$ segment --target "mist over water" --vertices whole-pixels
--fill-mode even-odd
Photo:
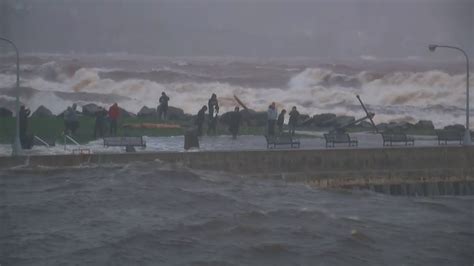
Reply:
[[[474,31],[474,3],[469,0],[280,0],[219,0],[38,0],[3,0],[0,5],[0,34],[14,40],[23,52],[74,53],[121,53],[144,54],[159,56],[238,56],[268,58],[301,56],[331,59],[358,58],[362,56],[375,56],[379,58],[406,58],[414,56],[428,57],[427,44],[435,42],[463,47],[473,57]],[[461,54],[441,52],[436,56],[445,59],[456,57],[463,59]]]

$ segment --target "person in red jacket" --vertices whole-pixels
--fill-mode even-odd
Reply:
[[[119,108],[116,102],[109,108],[108,114],[110,121],[110,135],[112,136],[116,136],[117,132],[117,122],[119,115]]]

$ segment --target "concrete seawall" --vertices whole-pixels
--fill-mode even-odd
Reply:
[[[393,190],[386,185],[402,185],[406,183],[408,187],[392,188],[397,191],[410,191],[409,185],[414,183],[437,184],[439,193],[450,191],[443,184],[455,184],[453,190],[459,184],[459,194],[474,194],[474,147],[448,146],[444,147],[414,147],[362,149],[293,150],[230,151],[176,152],[95,154],[85,155],[51,155],[12,157],[0,157],[0,168],[9,168],[23,165],[36,166],[75,166],[83,164],[126,163],[137,161],[148,161],[159,160],[171,163],[178,163],[193,169],[222,171],[251,176],[274,178],[283,178],[290,181],[303,181],[319,187],[362,187],[377,190],[377,186],[383,186],[379,190]],[[411,189],[416,192],[416,188]]]

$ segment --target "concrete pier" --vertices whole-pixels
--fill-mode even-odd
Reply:
[[[127,163],[131,162],[160,160],[165,162],[176,163],[194,169],[224,171],[236,174],[266,178],[280,178],[290,181],[302,181],[321,188],[364,188],[396,195],[463,195],[474,194],[474,147],[452,146],[442,147],[407,147],[355,149],[299,150],[273,150],[227,151],[173,152],[109,153],[74,155],[43,155],[16,157],[0,157],[0,169],[23,166],[74,166],[85,164]]]

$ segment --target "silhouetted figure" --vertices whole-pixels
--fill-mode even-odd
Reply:
[[[165,92],[162,92],[162,96],[159,99],[159,105],[157,109],[158,109],[158,115],[159,119],[167,120],[168,103],[170,99],[166,94]]]
[[[200,110],[197,115],[196,121],[195,121],[197,128],[198,136],[202,136],[202,128],[205,118],[205,113],[207,110],[208,109],[207,106],[204,105]]]
[[[278,116],[277,123],[278,128],[279,130],[279,134],[281,135],[283,131],[284,120],[285,118],[286,111],[287,110],[283,109]]]
[[[292,109],[289,114],[289,124],[288,122],[289,127],[289,131],[290,135],[294,135],[295,134],[295,130],[298,122],[299,115],[300,115],[296,108],[296,106],[293,106]]]
[[[219,107],[217,98],[216,94],[213,93],[211,97],[208,102],[209,118],[209,123],[207,132],[208,136],[211,132],[214,134],[216,134],[217,121],[218,111],[219,113]]]
[[[230,115],[229,130],[231,132],[233,139],[236,139],[239,129],[241,121],[241,114],[239,110],[239,107],[235,107],[234,112],[233,111]]]
[[[112,136],[116,136],[117,134],[117,129],[118,119],[120,112],[119,108],[117,103],[115,103],[109,108],[108,115],[110,122],[110,135]],[[105,124],[105,121],[104,122]]]
[[[76,109],[77,105],[73,103],[72,107],[68,107],[66,111],[64,113],[64,117],[65,131],[64,129],[65,134],[68,134],[75,135],[76,130],[79,128],[79,121],[77,116]]]
[[[273,101],[272,103],[267,110],[268,128],[268,132],[267,132],[269,136],[273,136],[275,135],[275,131],[274,130],[278,114],[275,103]]]
[[[104,137],[104,131],[107,112],[104,108],[100,107],[98,111],[95,114],[96,119],[95,121],[94,134],[94,138],[100,138]]]
[[[31,113],[29,109],[22,105],[20,108],[19,115],[19,133],[20,141],[22,148],[31,148],[31,138],[27,137],[28,123],[28,118],[30,114]]]

